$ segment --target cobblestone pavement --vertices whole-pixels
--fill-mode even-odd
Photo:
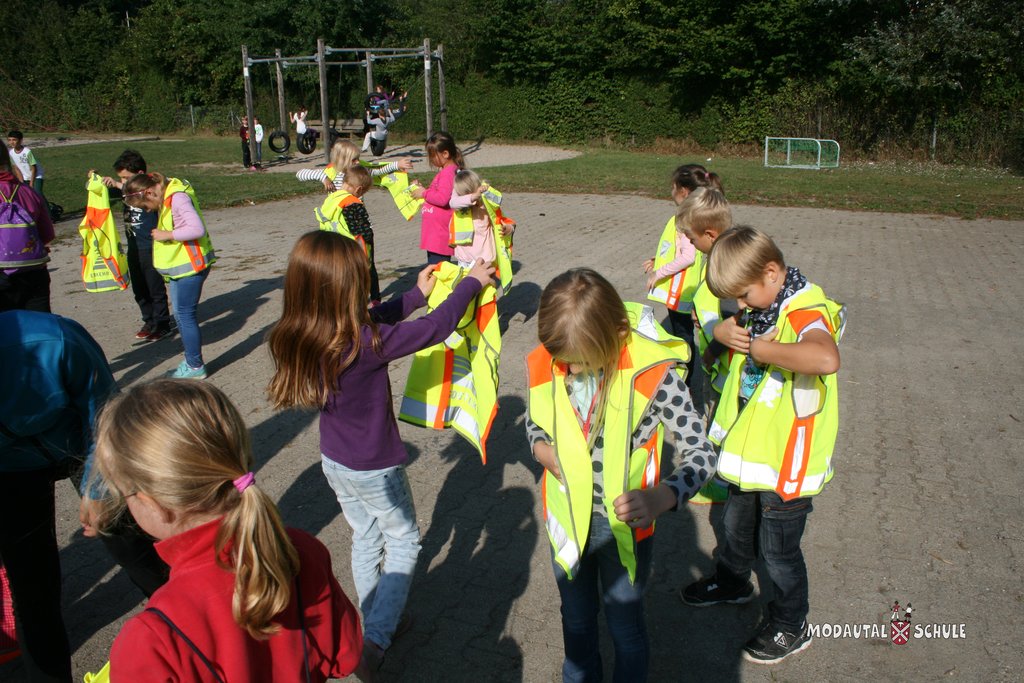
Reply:
[[[834,481],[816,501],[804,543],[810,578],[812,624],[888,625],[891,602],[913,603],[915,626],[964,623],[965,639],[915,638],[898,647],[887,639],[818,637],[807,652],[771,668],[744,663],[738,653],[758,620],[766,595],[747,605],[698,610],[681,605],[676,589],[712,568],[717,508],[691,506],[661,518],[647,606],[653,658],[651,680],[825,680],[904,679],[1019,680],[1024,661],[1018,643],[1024,620],[1020,574],[1024,537],[1022,514],[1022,347],[1012,312],[1023,298],[1024,223],[873,213],[737,206],[736,220],[763,228],[776,237],[789,261],[851,309],[847,335],[842,344],[841,423]],[[537,465],[530,459],[522,423],[525,406],[524,356],[535,343],[538,294],[551,277],[571,266],[590,265],[609,277],[627,299],[643,298],[641,261],[651,253],[671,204],[632,196],[508,195],[506,211],[520,222],[514,250],[519,269],[514,289],[500,304],[505,331],[499,413],[493,428],[486,466],[457,435],[401,425],[411,458],[409,470],[423,536],[423,550],[409,604],[415,627],[390,650],[383,669],[386,681],[559,681],[562,648],[558,604],[540,513]],[[253,431],[260,485],[278,500],[287,523],[315,533],[331,549],[340,582],[352,595],[348,530],[319,468],[315,414],[272,412],[263,396],[272,367],[262,339],[278,314],[286,255],[297,236],[314,227],[311,212],[318,196],[206,213],[220,259],[206,285],[200,313],[210,380],[236,401]],[[78,533],[73,489],[59,484],[58,509],[67,623],[73,645],[76,675],[99,668],[120,625],[140,608],[140,595],[95,542]],[[65,223],[52,261],[54,311],[82,322],[100,341],[122,386],[158,376],[180,361],[179,339],[136,344],[137,312],[130,293],[87,294],[79,281],[75,226]],[[409,287],[424,257],[417,248],[419,224],[401,222],[384,192],[373,192],[366,203],[375,222],[379,270],[388,296]],[[401,395],[409,361],[392,366],[393,393]],[[7,667],[0,677],[18,681],[18,667]]]

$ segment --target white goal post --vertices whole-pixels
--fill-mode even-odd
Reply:
[[[839,167],[840,146],[837,141],[829,139],[801,138],[793,137],[770,137],[766,136],[764,144],[764,166],[776,168],[793,168],[810,169],[835,168]]]

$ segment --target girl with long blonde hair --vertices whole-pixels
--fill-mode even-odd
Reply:
[[[102,530],[125,506],[142,529],[157,539],[156,550],[172,569],[168,583],[154,593],[145,610],[126,622],[111,648],[112,681],[177,680],[273,681],[321,681],[354,673],[360,664],[361,633],[356,611],[333,576],[329,551],[311,535],[284,527],[274,502],[256,485],[248,431],[237,409],[217,387],[183,380],[159,380],[134,387],[109,402],[98,419],[95,464],[111,495],[110,508],[100,524]]]
[[[645,681],[648,669],[648,642],[644,619],[643,596],[651,561],[654,519],[685,502],[714,474],[717,458],[705,436],[703,423],[695,411],[685,382],[685,356],[675,350],[680,343],[655,325],[650,309],[624,304],[612,284],[593,270],[579,267],[555,277],[542,292],[538,315],[539,346],[528,356],[529,411],[526,426],[534,457],[545,469],[542,486],[545,519],[560,598],[565,652],[563,680],[600,680],[602,667],[598,638],[597,615],[603,603],[615,652],[614,681]],[[660,477],[660,453],[665,429],[672,433],[679,464],[668,477]]]
[[[420,271],[416,285],[403,295],[369,309],[367,303],[370,278],[366,255],[356,242],[336,233],[317,231],[301,236],[292,251],[285,276],[283,312],[267,339],[276,370],[267,390],[276,408],[302,407],[319,409],[320,448],[323,471],[352,530],[352,573],[365,623],[364,659],[371,669],[378,667],[396,632],[406,602],[420,547],[419,531],[405,467],[408,456],[400,436],[393,408],[388,371],[388,363],[438,343],[450,336],[472,299],[491,278],[495,268],[480,261],[470,269],[449,297],[431,313],[410,322],[404,319],[424,304],[434,285],[433,266]]]

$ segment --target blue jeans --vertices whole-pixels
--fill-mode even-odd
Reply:
[[[563,665],[563,680],[567,683],[594,683],[602,680],[602,663],[599,647],[598,614],[602,604],[615,652],[613,681],[620,683],[646,681],[648,671],[649,645],[645,622],[643,598],[650,570],[653,536],[636,545],[636,583],[630,584],[628,574],[619,557],[616,543],[607,518],[595,514],[591,521],[590,533],[582,555],[580,566],[574,578],[570,581],[561,566],[553,561],[556,580],[561,599],[562,626],[565,654]]]
[[[719,549],[718,578],[724,584],[743,583],[748,581],[758,553],[763,560],[774,590],[774,599],[768,606],[768,617],[774,626],[793,633],[800,631],[808,611],[808,582],[806,568],[800,545],[808,514],[812,511],[811,498],[798,498],[785,502],[773,491],[743,491],[731,485],[723,513],[724,541]]]
[[[322,455],[323,471],[341,506],[345,518],[352,529],[352,574],[363,618],[364,637],[382,648],[387,649],[406,604],[420,548],[420,538],[410,486],[403,465],[379,470],[359,471],[350,469]]]
[[[198,368],[204,365],[202,354],[202,339],[196,315],[197,307],[202,291],[203,285],[210,272],[209,267],[196,274],[170,280],[168,284],[178,328],[184,347],[185,359],[189,366],[193,368]]]

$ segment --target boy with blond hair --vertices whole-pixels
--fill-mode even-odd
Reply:
[[[763,558],[775,595],[756,634],[744,645],[743,658],[756,663],[772,664],[807,648],[812,640],[805,621],[808,608],[808,579],[800,543],[813,499],[832,477],[831,459],[838,429],[837,371],[841,362],[837,345],[845,325],[845,307],[828,298],[818,286],[810,284],[796,267],[787,267],[781,252],[767,235],[751,227],[737,226],[720,235],[709,251],[707,287],[718,298],[734,298],[747,313],[745,327],[735,317],[721,321],[717,335],[734,351],[725,383],[709,432],[710,439],[720,447],[718,476],[730,484],[724,512],[724,533],[715,574],[683,589],[683,602],[695,606],[748,602],[754,597],[750,574],[757,556]]]

